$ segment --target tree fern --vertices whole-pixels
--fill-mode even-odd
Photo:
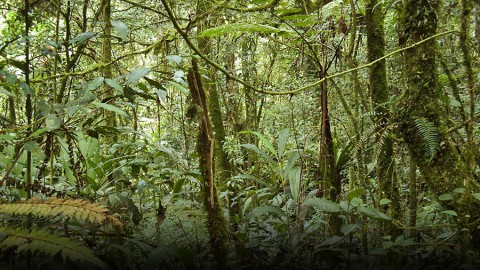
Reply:
[[[114,216],[107,213],[109,209],[97,203],[93,203],[79,199],[73,199],[51,198],[47,200],[42,200],[38,198],[33,198],[23,202],[13,203],[4,203],[0,204],[0,213],[11,214],[17,214],[26,215],[30,214],[43,217],[53,217],[59,215],[76,219],[82,221],[86,221],[100,224],[109,223],[119,227],[123,227],[122,222]]]
[[[0,251],[4,252],[4,251],[15,247],[17,252],[29,251],[33,253],[40,252],[51,257],[60,255],[64,261],[68,259],[74,261],[87,262],[95,265],[101,268],[107,268],[105,263],[96,257],[94,255],[92,250],[70,239],[56,236],[40,230],[29,231],[24,229],[16,229],[5,227],[0,227]]]
[[[439,150],[439,135],[435,124],[425,118],[421,117],[414,120],[414,124],[422,141],[425,152],[425,157],[429,163],[435,156]]]

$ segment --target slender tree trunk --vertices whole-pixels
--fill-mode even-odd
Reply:
[[[227,236],[228,238],[226,222],[220,205],[215,183],[215,171],[213,130],[210,120],[206,96],[203,87],[196,60],[192,58],[192,67],[190,68],[187,76],[190,90],[194,104],[199,110],[200,130],[197,145],[197,150],[200,157],[200,168],[202,175],[202,185],[204,201],[204,206],[207,210],[208,228],[211,247],[214,254],[218,269],[227,269]]]
[[[389,211],[393,218],[398,220],[401,216],[400,207],[400,199],[394,171],[393,141],[388,137],[384,137],[382,131],[387,125],[389,115],[389,111],[385,104],[389,101],[389,96],[387,81],[385,59],[372,65],[369,77],[371,97],[374,108],[375,115],[374,119],[377,126],[376,141],[378,147],[380,147],[377,162],[376,175],[379,182],[380,193],[392,201]],[[383,5],[381,1],[375,0],[368,0],[366,3],[366,25],[367,39],[368,61],[372,62],[380,58],[384,57],[385,46]],[[387,234],[392,234],[395,238],[401,231],[391,231],[395,228],[391,226],[387,230]]]

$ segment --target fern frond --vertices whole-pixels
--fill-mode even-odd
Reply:
[[[26,215],[30,214],[42,217],[54,217],[59,215],[76,219],[82,221],[89,221],[87,222],[102,224],[107,222],[123,229],[123,224],[119,219],[112,215],[108,214],[108,209],[105,207],[97,203],[93,203],[79,199],[55,198],[51,198],[47,200],[42,200],[38,198],[33,198],[23,202],[11,203],[0,203],[0,213],[11,214],[17,214]]]
[[[4,236],[3,240],[0,241],[0,250],[3,251],[8,249],[15,248],[17,252],[31,251],[32,253],[39,252],[52,257],[57,255],[60,255],[64,261],[68,259],[74,261],[87,262],[104,269],[108,266],[95,256],[92,250],[76,242],[69,239],[52,235],[44,231],[36,230],[30,232],[24,229],[17,229],[5,227],[0,227],[0,235]]]
[[[440,146],[440,141],[439,134],[436,127],[434,123],[430,122],[428,119],[421,117],[414,119],[414,125],[418,132],[423,143],[423,147],[425,148],[425,154],[427,161],[431,162],[439,150]]]

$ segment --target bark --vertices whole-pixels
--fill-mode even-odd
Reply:
[[[442,93],[437,85],[436,62],[436,45],[435,40],[429,40],[405,51],[405,73],[407,81],[407,88],[402,98],[398,114],[399,131],[408,147],[412,158],[420,169],[427,187],[437,195],[449,193],[454,189],[460,187],[468,188],[465,184],[465,179],[469,178],[468,164],[449,137],[447,132],[448,128],[445,122],[446,112],[441,103]],[[409,0],[405,8],[404,25],[406,43],[417,42],[436,34],[437,26],[437,13],[440,0]],[[459,219],[461,229],[467,223],[478,219],[479,215],[478,211],[467,212],[471,209],[477,208],[470,204],[466,207],[456,200],[441,202],[445,209],[455,210],[461,218],[468,214],[470,218]],[[427,121],[435,128],[431,134],[438,140],[434,144],[434,151],[432,156],[432,148],[428,146],[429,139],[422,135],[419,128],[419,123]],[[465,249],[469,243],[464,239],[459,240],[458,245]]]
[[[197,150],[200,157],[199,166],[201,171],[204,206],[207,212],[208,226],[211,247],[214,254],[218,269],[227,269],[227,226],[219,200],[215,184],[215,176],[214,145],[213,132],[209,114],[206,96],[203,87],[196,60],[192,58],[192,66],[189,70],[187,77],[194,105],[198,108],[199,126],[199,134],[197,144]]]
[[[369,76],[371,98],[375,113],[374,122],[377,127],[376,140],[377,147],[380,147],[377,162],[376,175],[379,182],[380,193],[392,201],[389,211],[394,219],[399,219],[401,213],[399,204],[400,200],[394,169],[393,142],[391,138],[381,133],[381,130],[386,127],[389,117],[389,110],[385,105],[389,99],[389,93],[387,83],[386,68],[385,59],[372,65]],[[384,57],[385,46],[383,5],[381,1],[375,0],[370,0],[366,2],[366,23],[367,41],[368,61],[372,62],[380,58]],[[401,233],[398,231],[391,231],[395,228],[391,226],[387,229],[387,233],[391,233],[394,237]]]

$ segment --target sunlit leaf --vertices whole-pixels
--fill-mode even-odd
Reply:
[[[127,25],[123,22],[118,20],[114,20],[112,21],[111,22],[112,26],[113,26],[118,33],[119,33],[123,40],[126,40],[128,37],[129,29]]]
[[[360,212],[371,218],[389,221],[391,219],[383,213],[376,209],[369,207],[362,206],[358,206],[357,209]]]
[[[116,80],[112,79],[105,79],[105,83],[116,90],[121,94],[123,94],[123,88]]]
[[[141,78],[145,77],[151,70],[151,68],[139,68],[134,70],[127,75],[128,80],[126,82],[127,85],[130,84],[138,82]]]
[[[125,117],[129,117],[127,113],[119,108],[115,106],[109,104],[97,102],[92,102],[93,105],[99,108],[101,108],[109,111],[114,112],[121,116]]]
[[[180,56],[176,55],[168,55],[166,56],[167,62],[168,60],[171,64],[172,62],[178,64],[181,62],[182,58]]]
[[[451,216],[455,216],[455,217],[459,215],[454,211],[452,210],[446,210],[441,212],[442,214],[446,214]]]
[[[282,129],[279,134],[278,147],[278,155],[280,159],[283,155],[289,132],[289,129],[287,128],[283,129]]]
[[[342,207],[338,204],[329,200],[322,198],[309,198],[303,203],[306,205],[312,206],[314,208],[319,211],[326,212],[331,212],[333,213],[342,211]]]
[[[453,199],[453,195],[450,193],[446,193],[448,194],[443,194],[439,196],[439,200],[444,201],[451,200]]]
[[[68,41],[69,44],[72,44],[77,42],[80,43],[80,44],[93,37],[96,35],[94,32],[84,32],[73,38]]]

